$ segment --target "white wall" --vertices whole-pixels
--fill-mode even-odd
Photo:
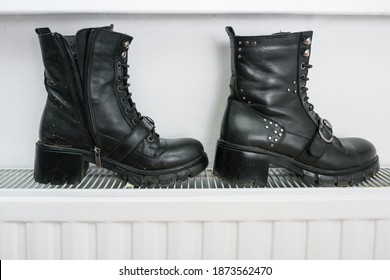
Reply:
[[[153,118],[162,137],[177,137],[188,136],[198,138],[204,144],[212,163],[221,120],[228,94],[229,70],[229,41],[223,27],[231,24],[239,35],[259,35],[282,31],[314,30],[311,62],[314,66],[309,73],[310,80],[308,84],[310,100],[319,114],[331,121],[337,136],[360,136],[374,142],[383,165],[390,165],[390,151],[388,125],[390,118],[389,104],[390,56],[390,16],[370,16],[259,14],[182,15],[162,14],[137,15],[131,14],[87,14],[17,15],[2,14],[0,20],[0,167],[33,167],[34,147],[38,134],[38,126],[46,95],[43,85],[43,69],[37,37],[33,28],[47,26],[53,30],[65,34],[73,34],[80,28],[115,23],[115,30],[133,35],[134,40],[130,49],[131,71],[131,88],[137,106],[142,113]]]

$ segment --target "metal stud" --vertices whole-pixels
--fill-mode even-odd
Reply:
[[[271,148],[275,146],[274,145],[272,142],[270,145]]]
[[[277,138],[275,138],[274,141],[277,142],[280,140]]]
[[[282,135],[282,133],[277,134],[281,137]]]
[[[248,104],[251,104],[251,101],[248,101]]]
[[[246,46],[249,45],[249,41],[245,41],[245,44]]]
[[[308,45],[312,44],[311,43],[311,39],[312,38],[308,37],[304,39],[303,44]]]
[[[297,90],[294,90],[295,95],[297,92]]]
[[[243,89],[239,89],[240,93],[243,93]]]
[[[268,123],[271,125],[274,123],[271,121]]]
[[[304,50],[303,55],[305,57],[309,57],[310,55],[310,51],[311,50],[308,49]]]
[[[237,43],[240,45],[243,43],[240,41]]]
[[[238,55],[238,58],[241,58],[241,55]]]
[[[263,119],[264,122],[267,122],[267,119]]]
[[[241,51],[242,49],[243,48],[238,48],[238,51]]]
[[[269,135],[268,140],[272,140],[272,137],[270,136]]]
[[[251,43],[253,44],[251,45],[256,46],[257,44],[257,42],[255,41]]]
[[[275,124],[275,127],[278,127],[278,124]]]
[[[279,132],[276,130],[274,130],[274,133],[277,134]]]
[[[294,80],[293,82],[292,80],[292,84],[296,85],[294,84],[298,83]]]
[[[244,101],[246,98],[245,96],[242,97]]]
[[[123,42],[123,46],[124,48],[128,48],[130,44],[130,42],[126,40],[126,41]]]
[[[281,132],[285,131],[283,130],[285,129],[280,129]]]
[[[267,125],[264,127],[267,129],[270,127]]]
[[[287,88],[287,92],[290,92],[292,90],[289,88]]]

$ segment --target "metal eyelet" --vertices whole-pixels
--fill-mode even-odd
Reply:
[[[154,140],[154,138],[153,137],[149,135],[147,138],[147,139],[151,144]]]
[[[123,96],[121,99],[121,103],[125,103],[126,101]]]
[[[122,62],[118,62],[117,65],[118,68],[122,68],[121,63]]]
[[[306,68],[306,64],[304,63],[302,63],[300,67],[302,68],[300,69],[305,69]]]
[[[126,41],[123,42],[123,47],[127,49],[129,47],[130,43],[130,42],[126,40]]]
[[[121,51],[120,54],[121,59],[122,58],[126,58],[126,52],[125,51]]]
[[[308,37],[303,40],[303,44],[308,45],[312,44],[311,43],[311,39],[312,38]]]
[[[130,114],[130,110],[131,111],[128,107],[127,109],[126,107],[125,112],[127,115]]]
[[[121,76],[117,76],[116,79],[117,81],[121,81]]]
[[[134,118],[133,117],[132,122],[135,126],[137,124],[137,120],[138,119]]]
[[[117,87],[118,92],[122,92],[123,90],[124,89],[120,86]]]
[[[302,54],[303,54],[304,57],[309,57],[310,55],[310,50],[309,49],[305,49]]]

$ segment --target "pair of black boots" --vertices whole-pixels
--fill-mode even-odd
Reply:
[[[192,138],[175,139],[161,139],[156,132],[153,119],[139,114],[132,99],[128,81],[129,77],[127,53],[133,37],[113,31],[113,26],[82,29],[74,36],[64,36],[58,33],[53,33],[47,28],[37,28],[45,70],[45,84],[48,95],[40,126],[39,140],[36,145],[35,178],[38,182],[55,184],[76,183],[82,180],[90,162],[114,171],[136,186],[165,185],[197,175],[208,166],[208,159],[201,143]],[[322,186],[344,186],[358,183],[375,175],[379,168],[379,163],[374,146],[368,141],[357,138],[337,138],[333,136],[331,124],[317,115],[308,101],[306,84],[308,74],[312,32],[278,33],[268,36],[236,36],[232,28],[226,27],[231,46],[231,91],[221,128],[221,136],[218,141],[213,173],[231,184],[259,186],[263,187],[267,184],[268,170],[271,164],[287,168],[302,177],[305,181]]]

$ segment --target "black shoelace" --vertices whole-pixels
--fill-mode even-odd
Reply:
[[[318,114],[314,112],[314,105],[309,102],[308,102],[309,98],[307,95],[307,91],[309,90],[306,86],[306,82],[310,80],[309,79],[308,77],[303,75],[299,78],[304,81],[305,86],[301,87],[301,96],[303,97],[303,101],[308,104],[308,110],[315,113],[315,115],[316,119],[320,119],[319,115]],[[312,68],[312,65],[310,64],[304,63],[300,66],[303,68],[307,68],[308,69]]]
[[[120,67],[124,69],[123,73],[125,74],[122,76],[117,76],[118,80],[122,80],[125,84],[117,87],[119,88],[117,88],[119,92],[126,91],[127,95],[121,98],[121,102],[124,103],[129,102],[127,103],[131,106],[125,109],[125,111],[126,115],[131,113],[131,111],[135,111],[135,116],[132,120],[132,123],[136,125],[136,124],[140,122],[142,118],[146,119],[153,125],[153,129],[149,136],[148,135],[147,139],[149,142],[153,142],[155,138],[158,138],[159,136],[155,131],[155,124],[153,120],[149,117],[147,116],[142,116],[140,112],[138,112],[136,108],[136,104],[132,99],[132,92],[129,91],[130,83],[128,83],[128,79],[131,77],[127,74],[128,72],[128,68],[130,67],[128,64],[124,63],[118,62],[118,67]]]

